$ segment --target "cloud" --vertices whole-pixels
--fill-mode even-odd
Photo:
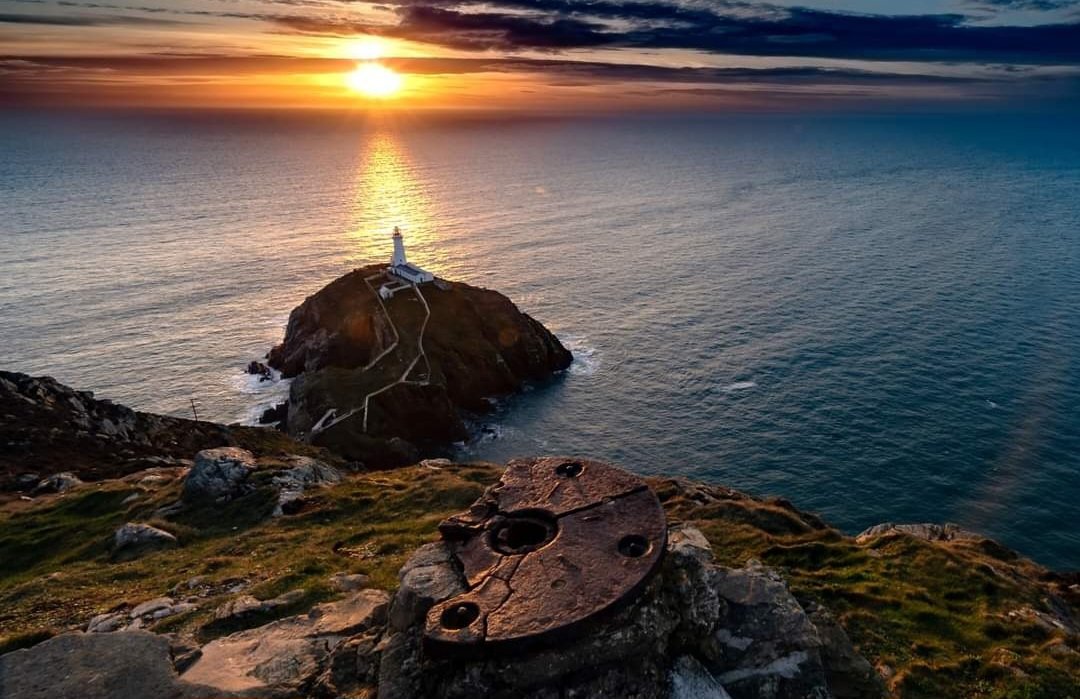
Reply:
[[[374,33],[415,40],[460,50],[549,51],[592,48],[681,49],[723,54],[876,60],[993,61],[1024,63],[1080,63],[1080,23],[1047,24],[1034,26],[973,26],[963,14],[909,15],[869,15],[736,2],[685,5],[668,2],[653,3],[575,0],[497,0],[479,5],[468,2],[394,0],[398,23],[387,25],[346,18],[303,16],[274,17],[270,20],[292,31],[313,34],[346,35],[356,33]]]
[[[809,67],[749,68],[668,67],[652,65],[551,59],[507,58],[431,58],[386,58],[386,63],[397,70],[411,74],[439,75],[490,73],[526,73],[543,75],[562,80],[693,83],[740,83],[811,84],[823,81],[884,84],[917,83],[957,84],[986,81],[981,78]],[[143,55],[99,56],[0,56],[0,69],[9,75],[22,74],[29,77],[36,73],[62,71],[102,71],[132,75],[218,74],[235,75],[250,73],[276,74],[317,73],[341,73],[352,69],[356,62],[346,59],[268,55],[245,55],[160,53]]]
[[[1080,0],[968,0],[967,5],[974,8],[998,11],[1029,11],[1046,12],[1071,9],[1080,7]]]
[[[136,15],[97,14],[75,15],[31,14],[0,13],[0,24],[42,25],[47,26],[82,27],[118,25],[167,25],[181,23],[175,20],[156,17],[144,17]]]

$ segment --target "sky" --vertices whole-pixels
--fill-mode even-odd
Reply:
[[[0,106],[401,110],[510,111],[527,113],[607,111],[967,108],[993,110],[1080,104],[1080,0],[659,0],[179,0],[0,0]]]

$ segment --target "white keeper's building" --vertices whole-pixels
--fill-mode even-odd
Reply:
[[[402,234],[398,226],[394,226],[393,239],[394,250],[390,265],[387,271],[391,274],[414,284],[421,284],[434,281],[433,274],[407,261]]]

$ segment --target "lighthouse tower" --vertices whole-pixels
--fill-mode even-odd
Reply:
[[[434,281],[433,274],[407,261],[402,234],[399,228],[395,226],[393,234],[393,244],[394,248],[390,266],[387,271],[391,274],[413,284],[421,284]]]
[[[403,237],[399,227],[395,226],[393,233],[393,254],[391,262],[391,267],[396,267],[408,265],[404,246]]]

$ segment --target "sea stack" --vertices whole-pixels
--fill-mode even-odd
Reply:
[[[372,265],[349,272],[310,297],[291,313],[283,342],[270,350],[268,363],[287,377],[293,377],[284,429],[291,434],[373,467],[403,465],[468,437],[464,415],[489,410],[491,399],[520,391],[526,383],[545,380],[571,365],[572,355],[553,334],[498,292],[440,279],[406,261],[400,233],[395,230],[395,252],[390,265]]]

